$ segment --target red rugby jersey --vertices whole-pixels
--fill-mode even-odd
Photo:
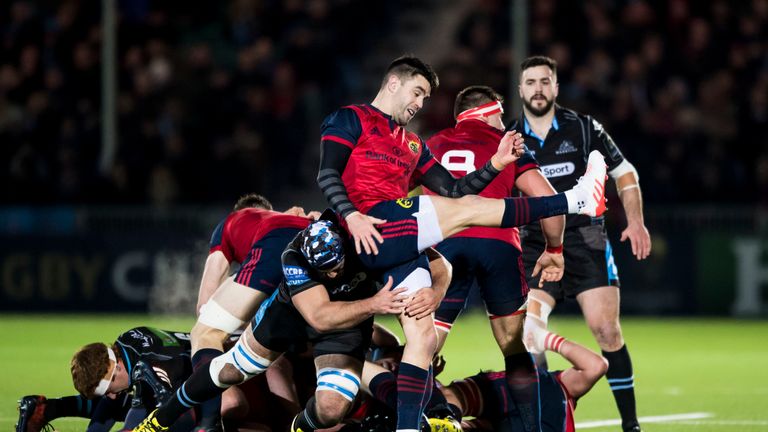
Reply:
[[[406,197],[409,190],[409,183],[415,172],[424,173],[436,162],[431,153],[419,136],[406,130],[395,123],[390,116],[383,113],[371,105],[354,105],[342,108],[329,116],[322,126],[322,141],[333,141],[349,147],[352,151],[342,175],[342,179],[350,200],[357,210],[366,213],[372,207],[380,202]]]
[[[307,218],[294,216],[274,211],[254,208],[246,208],[231,213],[216,227],[211,238],[209,254],[220,250],[229,261],[242,262],[245,258],[255,243],[274,230],[284,228],[305,229],[311,221]]]
[[[427,140],[427,145],[435,158],[456,177],[462,177],[473,171],[478,169],[488,162],[496,151],[504,132],[497,129],[479,120],[469,119],[458,123],[455,127],[442,130]],[[518,176],[529,169],[538,169],[538,164],[528,151],[513,164],[508,166],[481,192],[480,196],[492,198],[501,198],[512,197],[515,181]],[[512,244],[519,249],[521,248],[518,228],[500,228],[474,227],[463,230],[453,237],[466,237],[498,239]],[[433,194],[435,193],[424,188],[425,193]]]

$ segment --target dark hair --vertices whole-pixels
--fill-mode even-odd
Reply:
[[[477,107],[484,104],[495,101],[503,102],[504,98],[492,88],[488,86],[474,85],[465,88],[457,94],[454,105],[454,118],[458,117],[460,113],[468,109]]]
[[[273,210],[271,203],[264,197],[258,194],[252,193],[241,196],[234,206],[234,212],[245,208],[258,208],[266,210]]]
[[[418,75],[422,76],[429,82],[432,92],[439,86],[439,80],[437,75],[429,64],[412,55],[404,55],[391,62],[387,69],[383,79],[382,86],[386,84],[389,75],[394,74],[404,81]]]
[[[557,62],[553,59],[549,57],[540,55],[526,58],[521,64],[520,67],[521,72],[529,68],[539,66],[546,66],[550,68],[555,76],[557,75]]]

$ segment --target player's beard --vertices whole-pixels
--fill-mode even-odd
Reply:
[[[547,99],[545,96],[544,99],[546,101],[545,105],[541,108],[536,108],[533,104],[533,96],[530,100],[523,99],[524,105],[531,114],[537,117],[540,117],[548,113],[551,109],[554,103],[554,99]]]

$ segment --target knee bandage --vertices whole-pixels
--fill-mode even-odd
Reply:
[[[268,368],[272,361],[262,357],[255,353],[245,344],[242,338],[237,341],[235,346],[225,353],[213,359],[210,364],[210,374],[214,384],[221,388],[226,388],[232,385],[239,384],[254,376],[264,372]],[[229,382],[225,383],[221,382],[220,377],[221,370],[228,364],[233,365],[242,376],[241,382],[233,383]]]
[[[341,395],[349,401],[353,401],[359,389],[360,383],[360,378],[353,373],[344,369],[330,368],[322,368],[317,373],[317,390],[334,391]]]
[[[220,305],[212,300],[210,300],[201,307],[200,314],[198,318],[198,322],[215,329],[223,331],[230,334],[239,329],[244,323],[243,321],[233,315]]]

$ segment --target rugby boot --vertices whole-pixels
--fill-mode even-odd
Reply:
[[[626,432],[642,432],[642,431],[639,424],[636,422],[634,422],[634,424],[627,426],[623,427],[623,430]]]
[[[15,431],[18,432],[36,432],[53,430],[53,427],[44,419],[44,414],[47,398],[41,395],[29,395],[21,398],[18,402],[18,407],[19,415]]]
[[[599,151],[594,150],[589,155],[586,170],[583,176],[579,178],[578,182],[571,190],[566,192],[567,196],[575,197],[578,210],[578,214],[594,217],[600,216],[606,211],[605,194],[605,185],[607,169],[603,156]]]
[[[165,432],[169,430],[169,427],[167,426],[160,425],[156,418],[157,410],[156,409],[150,413],[148,417],[143,420],[140,424],[133,429],[133,432]]]
[[[444,418],[429,418],[428,423],[430,427],[430,432],[461,432],[462,430],[460,422],[455,419],[451,416],[448,416]]]

